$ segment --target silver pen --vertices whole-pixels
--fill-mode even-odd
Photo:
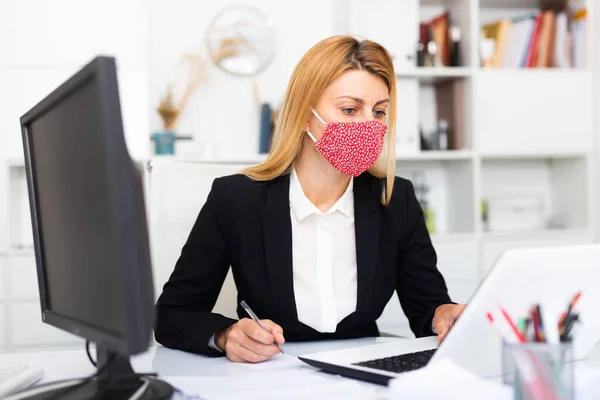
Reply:
[[[259,319],[256,314],[255,314],[244,300],[242,300],[240,304],[255,322],[264,330],[270,333],[272,333],[267,329],[261,324]],[[285,354],[280,344],[275,341],[272,344],[278,347],[279,351],[283,354]]]

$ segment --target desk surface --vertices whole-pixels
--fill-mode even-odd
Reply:
[[[151,347],[147,352],[132,358],[132,364],[135,372],[155,372],[162,376],[170,376],[226,377],[248,372],[252,365],[234,363],[224,358],[211,358],[168,349],[163,347]],[[84,349],[79,350],[61,350],[4,354],[0,358],[0,367],[22,364],[27,364],[40,367],[45,370],[45,382],[86,376],[94,372],[94,368],[88,360]],[[296,343],[285,343],[286,354],[297,355],[321,351],[355,347],[369,344],[396,341],[409,340],[400,338],[384,337],[378,338],[366,338],[349,340]],[[600,344],[594,350],[585,363],[595,369],[600,369]],[[377,387],[376,398],[386,399],[386,388],[382,386],[360,383],[365,385]]]
[[[145,353],[132,357],[131,361],[135,372],[154,372],[162,376],[175,377],[179,376],[186,377],[194,376],[203,377],[226,377],[248,372],[248,368],[252,368],[252,364],[244,364],[234,363],[224,358],[211,358],[169,349],[160,346],[152,347]],[[94,373],[95,369],[90,363],[84,349],[78,350],[58,350],[2,354],[0,358],[0,367],[22,364],[26,364],[43,368],[45,372],[44,382],[48,382],[86,376]],[[284,347],[287,354],[295,356],[314,352],[355,347],[369,344],[403,340],[407,339],[387,337],[367,338],[338,341],[330,341],[295,343],[286,343]],[[386,388],[378,385],[361,382],[362,385],[376,388],[377,398],[386,398]]]

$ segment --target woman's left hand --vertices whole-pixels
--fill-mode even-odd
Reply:
[[[465,308],[466,304],[444,304],[437,307],[434,313],[434,326],[437,333],[439,342],[443,341],[445,337],[448,333],[457,319]]]

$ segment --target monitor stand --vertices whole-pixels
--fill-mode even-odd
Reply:
[[[131,367],[130,360],[98,345],[97,350],[97,363],[100,368],[106,363],[109,358],[113,357],[109,367],[102,370],[97,378],[84,382],[86,378],[74,380],[59,381],[33,387],[15,395],[10,399],[21,400],[72,400],[84,400],[89,399],[100,400],[119,400],[134,399],[141,400],[170,399],[175,390],[171,385],[152,376],[136,375]]]

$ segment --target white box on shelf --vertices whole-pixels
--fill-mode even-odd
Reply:
[[[499,196],[488,198],[488,229],[493,232],[512,231],[535,231],[544,229],[545,225],[545,206],[543,196],[521,195],[516,195],[512,196]]]

